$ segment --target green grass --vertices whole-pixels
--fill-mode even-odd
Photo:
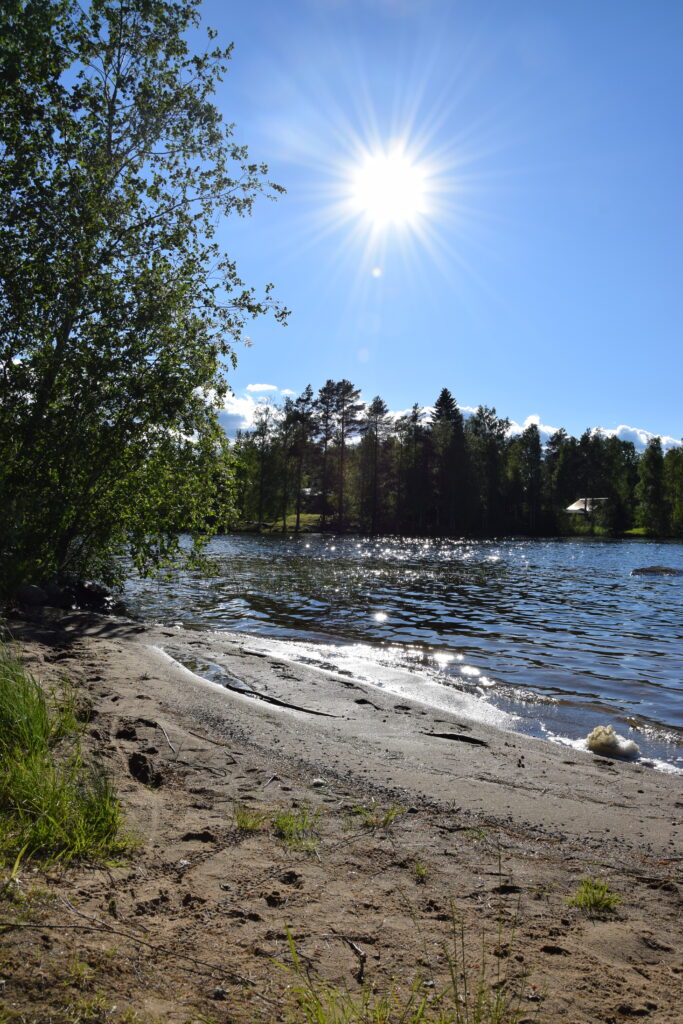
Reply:
[[[373,798],[368,806],[360,805],[355,805],[351,810],[351,814],[360,819],[360,823],[362,827],[374,830],[379,828],[390,829],[396,819],[405,813],[405,808],[398,805],[392,804],[388,809],[384,810],[379,806]]]
[[[429,873],[428,867],[425,863],[418,859],[414,860],[414,869],[415,879],[417,884],[425,884]]]
[[[13,866],[13,872],[22,860],[38,858],[51,862],[78,859],[103,861],[123,853],[132,843],[123,833],[122,812],[109,781],[97,767],[86,762],[81,753],[75,691],[66,683],[47,699],[40,685],[24,668],[15,653],[0,643],[0,864]]]
[[[589,915],[601,914],[614,911],[616,907],[621,901],[621,896],[611,891],[607,883],[590,877],[586,877],[581,879],[578,889],[572,896],[567,898],[568,905],[575,906]]]
[[[303,964],[298,954],[292,936],[288,935],[292,965],[279,964],[295,978],[291,988],[296,1004],[295,1016],[291,1019],[302,1024],[517,1024],[530,1013],[523,1005],[525,976],[515,979],[508,977],[500,958],[495,957],[493,966],[483,938],[474,963],[466,947],[464,926],[454,918],[450,947],[444,949],[448,970],[448,979],[441,989],[417,976],[409,987],[394,985],[382,990],[366,982],[360,991],[351,992],[326,982],[315,975],[311,968]]]
[[[307,806],[287,811],[284,810],[277,812],[273,820],[273,826],[275,835],[291,848],[311,852],[316,852],[318,845],[318,838],[317,833],[320,811],[312,812]]]
[[[282,533],[282,517],[277,518],[261,524],[259,531],[253,522],[246,523],[242,522],[235,524],[230,528],[235,532]],[[300,533],[317,532],[320,528],[320,514],[314,513],[300,513]],[[291,513],[286,516],[287,532],[295,532],[296,526],[296,513]]]
[[[236,826],[240,831],[251,832],[258,831],[262,826],[267,816],[242,804],[235,804],[234,809],[234,818]]]
[[[463,829],[462,834],[463,838],[479,842],[484,840],[488,837],[489,829],[482,827],[476,827],[472,828]]]
[[[48,705],[42,687],[26,672],[20,661],[8,646],[0,642],[0,754],[9,758],[15,750],[31,753],[47,749],[68,735],[78,731],[75,692],[65,680],[58,692],[52,692],[52,709]]]

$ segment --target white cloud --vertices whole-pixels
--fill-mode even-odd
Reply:
[[[219,415],[222,423],[228,434],[232,434],[239,429],[249,429],[252,425],[257,402],[250,396],[240,397],[233,395],[227,395],[224,404],[224,410]]]
[[[270,395],[256,398],[249,394],[240,397],[230,393],[225,399],[222,410],[218,413],[220,422],[229,437],[233,437],[238,430],[249,430],[253,428],[255,412],[260,407],[268,406],[272,409],[274,418],[278,419],[280,412],[274,404]]]
[[[255,410],[260,406],[266,405],[272,407],[276,420],[280,414],[273,400],[277,396],[295,396],[297,392],[270,384],[249,384],[241,397],[231,394],[227,396],[219,416],[221,423],[229,436],[234,436],[237,430],[248,430],[253,427]],[[592,432],[608,437],[615,436],[621,440],[633,442],[638,451],[644,450],[649,440],[656,436],[660,436],[663,450],[683,446],[683,441],[669,436],[658,435],[645,429],[622,424],[612,429],[600,427],[591,428]],[[531,425],[537,425],[543,444],[560,428],[543,423],[539,414],[534,413],[527,416],[521,425],[512,419],[507,436],[518,436]],[[420,411],[420,422],[425,425],[432,421],[434,410],[433,406],[423,406]],[[412,408],[389,411],[388,415],[394,422],[403,416],[411,414]],[[466,419],[476,411],[475,407],[459,404],[458,408]],[[211,401],[211,394],[206,397]],[[261,394],[258,398],[252,396]]]
[[[542,424],[541,417],[537,414],[532,414],[527,416],[522,425],[514,421],[510,421],[510,426],[508,432],[508,436],[516,436],[522,433],[528,426],[534,425],[538,428],[541,439],[544,442],[554,433],[560,428]]]
[[[635,446],[638,450],[642,450],[646,447],[649,440],[657,436],[661,438],[662,446],[665,451],[671,448],[678,447],[682,444],[681,440],[669,436],[659,435],[655,434],[642,428],[637,428],[622,424],[613,429],[607,429],[600,427],[592,428],[592,432],[599,433],[606,437],[615,436],[621,440],[633,442]]]
[[[412,414],[412,407],[401,410],[390,410],[388,413],[389,418],[395,422],[404,416],[408,416]],[[433,411],[432,407],[420,407],[420,412],[419,421],[424,424],[430,421]]]

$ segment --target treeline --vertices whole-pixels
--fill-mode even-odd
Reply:
[[[559,533],[595,531],[617,535],[637,527],[649,535],[683,537],[683,447],[663,453],[659,438],[652,439],[641,455],[630,442],[588,431],[577,439],[558,429],[543,446],[537,425],[530,425],[519,435],[509,436],[509,419],[500,418],[494,409],[482,406],[465,419],[448,389],[441,390],[430,417],[416,404],[409,413],[395,419],[380,396],[365,404],[350,380],[328,381],[315,395],[310,385],[295,399],[288,398],[278,410],[266,405],[257,408],[253,430],[238,433],[233,448],[236,459],[236,504],[239,524],[257,528],[280,521],[283,528],[299,530],[307,513],[319,516],[321,529],[433,536],[555,535]],[[568,515],[564,510],[578,498],[607,498],[592,516]]]

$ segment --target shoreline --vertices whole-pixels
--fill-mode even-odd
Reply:
[[[66,634],[88,643],[107,642],[109,670],[129,681],[137,674],[144,678],[146,695],[168,707],[169,712],[228,739],[242,737],[259,750],[331,778],[352,778],[378,789],[401,790],[410,798],[501,818],[512,817],[526,826],[553,828],[578,836],[609,834],[625,843],[645,840],[663,856],[682,837],[683,823],[669,825],[680,817],[681,779],[638,762],[609,758],[498,727],[446,708],[435,708],[406,696],[394,694],[327,668],[300,664],[258,648],[258,638],[244,634],[160,626],[83,612],[44,615]],[[208,653],[231,688],[203,676],[201,663]],[[197,672],[187,665],[200,658]],[[601,826],[594,819],[599,808]]]
[[[649,542],[647,556],[603,543],[594,555],[581,543],[502,541],[489,550],[477,543],[470,552],[455,540],[453,552],[432,551],[401,541],[394,552],[392,538],[360,545],[343,538],[284,541],[280,538],[250,538],[217,538],[208,551],[215,568],[216,582],[182,575],[169,585],[134,581],[127,596],[143,619],[200,631],[219,629],[265,633],[272,648],[290,646],[294,660],[327,659],[342,669],[392,688],[392,677],[413,672],[442,697],[445,692],[477,693],[503,715],[519,716],[511,729],[525,735],[571,744],[587,736],[597,725],[610,725],[640,746],[642,759],[683,772],[683,725],[677,690],[680,679],[679,581],[631,578],[630,568],[668,558]],[[409,597],[400,581],[407,558],[411,580]],[[430,611],[430,592],[439,580],[439,590],[434,592],[434,615]],[[680,544],[670,562],[678,564]],[[419,699],[416,685],[407,689]],[[272,573],[263,570],[274,559]]]
[[[679,777],[508,732],[396,696],[342,675],[287,661],[257,649],[251,638],[152,626],[84,613],[66,612],[11,619],[9,625],[30,670],[47,685],[62,674],[69,676],[93,705],[86,739],[112,777],[132,826],[143,839],[131,865],[104,871],[72,868],[48,872],[48,886],[103,926],[102,933],[88,936],[89,948],[108,943],[106,908],[115,900],[118,928],[129,934],[144,922],[178,955],[190,945],[210,967],[211,983],[193,981],[176,958],[172,969],[184,977],[182,1013],[170,977],[147,976],[146,988],[128,971],[129,1006],[185,1021],[189,1005],[216,1020],[275,1020],[272,999],[281,1007],[292,979],[273,975],[272,959],[287,960],[287,930],[324,980],[356,990],[357,957],[340,935],[368,953],[367,974],[378,991],[399,977],[410,982],[425,955],[430,978],[444,976],[443,946],[451,932],[449,905],[457,906],[475,950],[504,920],[519,936],[519,978],[531,1019],[581,1024],[637,1016],[674,1024],[683,1004],[681,913],[683,801]],[[266,823],[278,808],[320,815],[315,853],[285,848]],[[618,911],[591,921],[567,904],[568,897],[584,876],[603,877],[622,900]],[[217,669],[267,700],[203,679],[178,661],[201,658],[208,649]],[[221,966],[228,948],[230,961],[272,1002],[244,1001]],[[263,815],[264,824],[252,834],[235,827],[235,809],[242,805]],[[368,818],[381,809],[389,824],[357,825],[358,806]],[[214,997],[216,984],[232,994],[223,1008]],[[150,774],[139,778],[130,765],[146,765]],[[426,881],[415,876],[418,863],[425,867]]]

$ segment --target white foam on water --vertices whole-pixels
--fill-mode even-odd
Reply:
[[[307,665],[330,674],[338,673],[367,685],[376,686],[384,691],[438,710],[454,713],[463,718],[511,731],[518,716],[502,710],[492,705],[481,692],[464,692],[431,677],[428,671],[402,665],[400,659],[410,660],[389,648],[381,649],[363,644],[340,645],[283,640],[253,636],[230,634],[231,641],[237,639],[244,650],[273,655],[285,661]],[[226,638],[226,634],[215,632],[213,636]]]

